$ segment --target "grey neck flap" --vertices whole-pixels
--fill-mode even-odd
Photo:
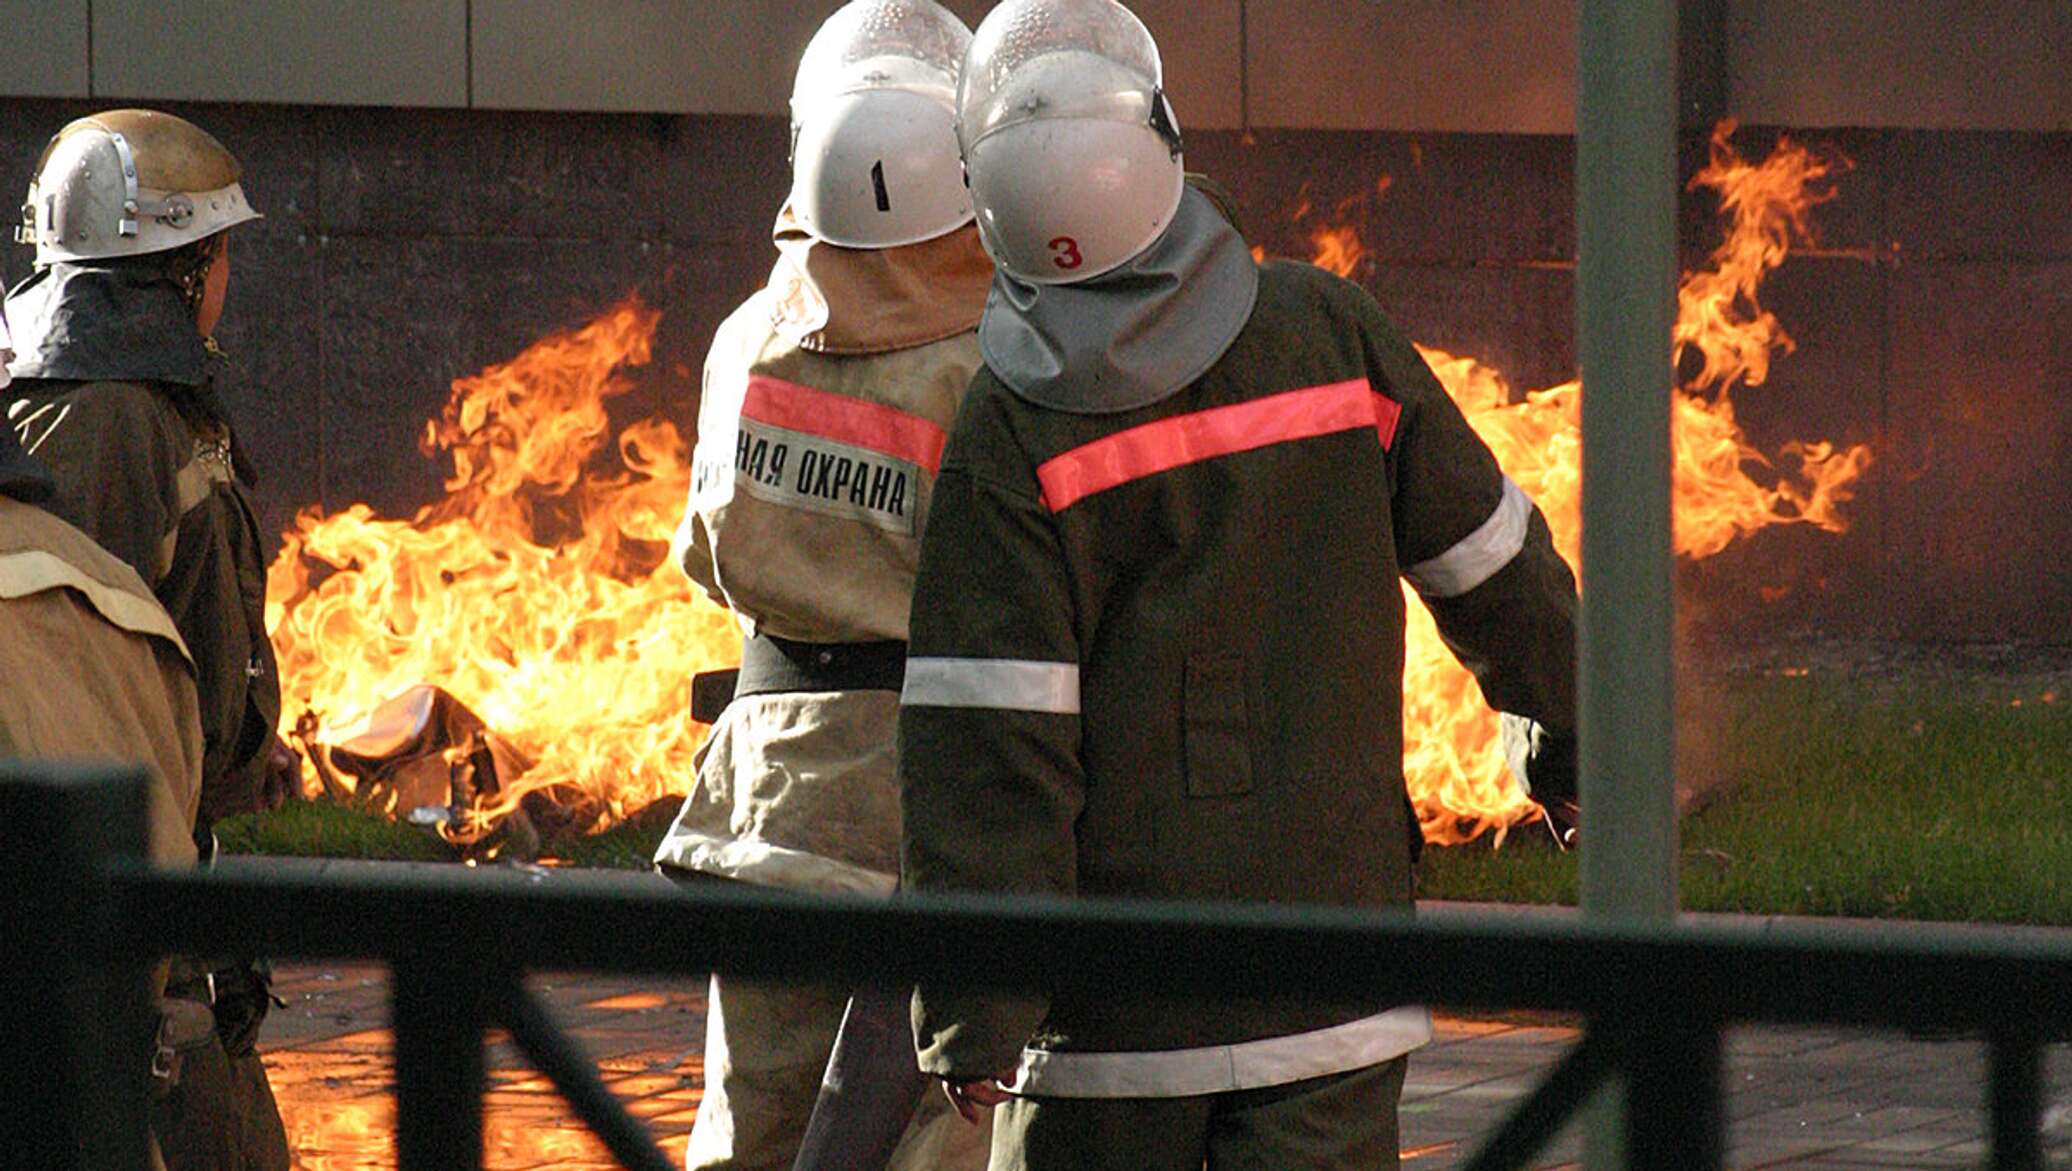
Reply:
[[[1080,285],[1032,285],[997,272],[978,333],[985,364],[1018,396],[1038,405],[1079,414],[1111,414],[1159,402],[1194,381],[1220,358],[1248,320],[1257,296],[1258,269],[1243,238],[1204,195],[1186,186],[1175,219],[1151,246],[1120,268]]]
[[[210,380],[208,351],[175,280],[160,258],[149,256],[116,261],[59,262],[34,273],[8,293],[5,311],[13,331],[17,358],[8,366],[14,377],[90,381],[154,381],[199,387]]]

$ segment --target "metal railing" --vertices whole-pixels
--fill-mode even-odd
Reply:
[[[1582,1013],[1585,1038],[1474,1156],[1477,1171],[1522,1167],[1597,1088],[1622,1075],[1629,1090],[1626,1147],[1630,1167],[1719,1168],[1725,1155],[1720,1031],[1740,1022],[1977,1031],[1987,1039],[1992,1167],[2041,1168],[2042,1043],[2072,1034],[2072,936],[2002,937],[1910,925],[1837,931],[1803,923],[1744,930],[1713,924],[1644,929],[1488,915],[1448,915],[1438,922],[1336,908],[1188,905],[987,897],[848,900],[749,888],[687,890],[631,874],[373,867],[340,877],[242,865],[209,873],[154,870],[135,861],[142,823],[140,789],[118,777],[0,765],[0,822],[41,848],[0,859],[11,900],[6,936],[52,957],[35,995],[8,1000],[9,1034],[29,1038],[38,1084],[58,1090],[62,1126],[37,1118],[37,1134],[83,1154],[34,1166],[141,1167],[143,1071],[132,1055],[142,1012],[142,968],[156,954],[256,953],[285,958],[382,960],[392,967],[400,1167],[406,1171],[480,1166],[485,1028],[502,1025],[629,1168],[669,1165],[519,980],[534,969],[693,976],[716,968],[746,976],[882,982],[930,979],[999,986],[1104,988],[1253,997],[1286,992]]]

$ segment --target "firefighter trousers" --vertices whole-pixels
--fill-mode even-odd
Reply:
[[[1399,1166],[1397,1109],[1406,1072],[1405,1057],[1375,1066],[1261,1089],[1200,1096],[1167,1098],[1014,1098],[996,1109],[990,1171],[1252,1171],[1395,1171]]]
[[[710,983],[705,1050],[705,1090],[687,1146],[686,1171],[789,1171],[800,1146],[848,1000],[848,991],[824,985],[769,982],[714,975]],[[988,1144],[986,1128],[963,1122],[940,1092],[930,1088],[888,1165],[888,1171],[977,1171],[986,1165]]]

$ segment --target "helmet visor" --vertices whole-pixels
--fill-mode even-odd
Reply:
[[[926,93],[948,104],[953,102],[957,75],[972,35],[957,17],[933,0],[854,0],[828,17],[801,57],[791,101],[795,125],[838,96],[867,89],[903,89]]]
[[[1151,119],[1162,83],[1162,69],[1156,45],[1145,26],[1127,9],[1112,0],[1006,0],[987,17],[975,35],[961,76],[958,103],[960,145],[966,149],[995,130],[1021,122],[1050,118],[1085,118],[1143,123]]]

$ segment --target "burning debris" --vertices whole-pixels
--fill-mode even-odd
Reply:
[[[596,821],[598,812],[581,804],[557,805],[543,791],[528,792],[488,835],[467,817],[468,810],[496,805],[507,778],[523,777],[535,764],[504,737],[487,728],[482,719],[442,688],[419,684],[377,707],[358,723],[323,736],[307,712],[298,723],[297,733],[328,797],[341,803],[375,807],[400,821],[432,828],[473,851],[507,853],[523,858],[537,857],[543,842]]]
[[[660,313],[630,299],[584,327],[543,339],[509,362],[457,381],[442,417],[428,423],[423,450],[451,457],[446,497],[406,521],[378,518],[364,505],[300,516],[269,576],[268,623],[282,667],[285,728],[312,750],[307,786],[351,793],[407,816],[413,808],[452,808],[440,831],[456,843],[526,843],[526,828],[484,838],[520,809],[538,836],[601,829],[689,786],[703,726],[689,717],[692,675],[738,662],[739,636],[730,616],[698,595],[665,554],[690,481],[686,443],[669,422],[643,419],[620,430],[610,471],[595,472],[592,459],[613,439],[604,404],[632,387],[625,370],[647,363]],[[1760,385],[1792,340],[1757,298],[1762,280],[1810,235],[1810,210],[1830,197],[1837,163],[1785,138],[1759,163],[1735,153],[1729,123],[1714,133],[1710,163],[1691,182],[1719,194],[1726,236],[1704,266],[1681,280],[1675,340],[1682,379],[1675,406],[1675,548],[1679,556],[1701,559],[1774,524],[1845,528],[1840,510],[1871,459],[1868,448],[1795,442],[1773,456],[1751,447],[1735,419],[1731,391]],[[1406,778],[1427,838],[1459,843],[1537,817],[1537,809],[1510,779],[1497,748],[1497,721],[1411,591],[1405,682]],[[1575,562],[1580,536],[1580,382],[1517,394],[1502,373],[1467,357],[1424,348],[1424,356],[1511,477],[1541,504],[1562,553]],[[1349,275],[1365,255],[1354,227],[1318,224],[1315,263]]]
[[[348,791],[405,816],[415,807],[459,806],[440,833],[458,843],[474,843],[519,809],[543,836],[604,828],[681,788],[703,729],[687,716],[692,674],[737,660],[739,639],[729,615],[702,599],[667,558],[666,547],[690,481],[686,443],[666,420],[643,420],[620,430],[610,470],[594,471],[593,460],[613,438],[605,403],[633,386],[625,370],[647,363],[660,313],[631,299],[580,329],[543,339],[509,362],[457,381],[441,418],[428,423],[423,449],[452,458],[446,496],[407,521],[378,518],[365,505],[299,516],[268,576],[268,627],[281,657],[284,724],[312,751],[306,786]]]

